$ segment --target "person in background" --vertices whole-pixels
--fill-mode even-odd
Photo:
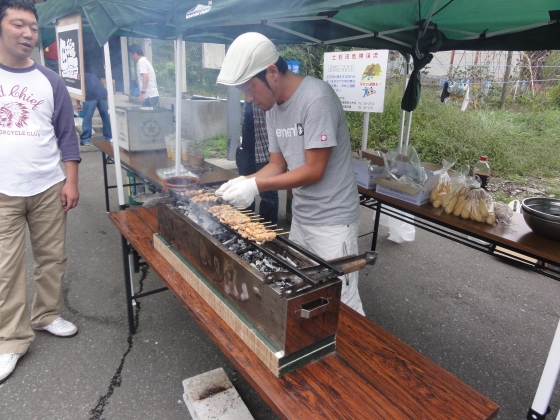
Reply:
[[[34,330],[44,330],[58,337],[71,337],[78,333],[77,327],[59,316],[63,305],[62,282],[67,262],[65,243],[67,212],[77,206],[79,198],[78,183],[79,146],[75,128],[72,102],[64,82],[60,76],[29,58],[38,40],[38,18],[33,0],[0,0],[0,82],[4,91],[13,93],[0,96],[0,164],[3,173],[0,179],[0,383],[4,382],[14,371],[17,361],[26,353],[34,338]],[[33,276],[35,290],[30,321],[26,293],[26,228],[27,226],[35,265]],[[60,160],[64,165],[66,174],[62,171]]]
[[[137,77],[138,87],[140,91],[138,99],[142,104],[144,106],[150,107],[157,106],[159,101],[159,93],[158,93],[156,77],[153,67],[149,61],[144,55],[142,48],[136,44],[132,44],[127,48],[132,59],[136,64]]]
[[[286,63],[270,40],[259,33],[244,33],[234,40],[227,52],[217,82],[227,86],[237,86],[245,95],[246,100],[265,111],[269,143],[270,162],[252,176],[236,178],[222,185],[216,192],[226,202],[236,206],[248,207],[259,192],[293,189],[292,224],[289,238],[325,259],[333,259],[358,253],[357,232],[359,212],[359,201],[352,160],[349,129],[341,102],[331,86],[326,82],[310,77],[304,77],[290,72]],[[358,290],[358,271],[342,277],[342,291],[341,300],[359,313],[364,314]]]
[[[251,103],[245,102],[243,108],[242,131],[242,142],[237,151],[236,156],[236,163],[238,167],[240,175],[250,175],[262,169],[269,161],[270,157],[268,149],[268,136],[266,126],[266,113]],[[278,224],[278,212],[279,200],[277,191],[266,191],[260,193],[261,200],[259,208],[259,214],[267,221]],[[256,209],[254,200],[248,208],[253,211]]]
[[[85,73],[84,80],[85,78],[86,101],[83,102],[83,106],[77,99],[77,109],[83,111],[82,132],[80,139],[80,145],[85,146],[91,145],[90,141],[92,133],[92,120],[96,107],[99,112],[103,126],[103,135],[106,141],[112,141],[112,135],[109,115],[108,110],[107,91],[95,74]]]

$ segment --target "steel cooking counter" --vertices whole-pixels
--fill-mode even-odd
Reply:
[[[133,153],[125,151],[121,147],[120,152],[121,166],[127,170],[133,173],[139,178],[159,191],[163,191],[163,182],[157,174],[157,170],[162,168],[175,167],[175,162],[168,157],[165,150],[159,151],[137,152]],[[92,144],[102,152],[103,169],[105,193],[106,211],[110,212],[110,207],[109,190],[117,188],[117,185],[108,185],[108,179],[107,166],[114,163],[114,157],[113,144],[109,142],[101,141]],[[199,175],[201,184],[227,181],[238,176],[238,174],[205,161],[204,166],[205,171]],[[126,184],[123,186],[128,186],[131,184]]]

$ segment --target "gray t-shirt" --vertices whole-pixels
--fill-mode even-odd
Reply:
[[[292,215],[300,224],[320,226],[357,223],[359,211],[359,202],[352,161],[349,131],[345,115],[339,99],[329,84],[321,80],[306,76],[293,95],[283,104],[274,106],[267,114],[267,126],[269,141],[269,152],[274,153],[281,152],[287,162],[288,170],[293,170],[305,164],[305,149],[333,147],[323,178],[317,183],[293,189]]]

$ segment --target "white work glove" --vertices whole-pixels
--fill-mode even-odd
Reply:
[[[218,196],[223,196],[226,190],[227,190],[234,185],[241,181],[246,180],[245,176],[239,176],[241,177],[234,178],[223,184],[215,191],[215,195]]]
[[[249,207],[253,203],[255,196],[259,194],[258,187],[257,188],[256,178],[252,177],[254,178],[249,178],[235,184],[228,189],[223,195],[222,200],[227,203],[234,206],[245,207]]]

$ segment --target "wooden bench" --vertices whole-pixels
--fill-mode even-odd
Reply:
[[[139,209],[110,213],[110,218],[129,244],[135,249],[214,342],[277,414],[280,418],[291,419],[428,419],[493,419],[498,413],[497,405],[419,353],[367,319],[342,304],[337,337],[337,351],[313,363],[279,378],[275,377],[259,359],[153,247],[152,238],[157,229],[156,209]]]

